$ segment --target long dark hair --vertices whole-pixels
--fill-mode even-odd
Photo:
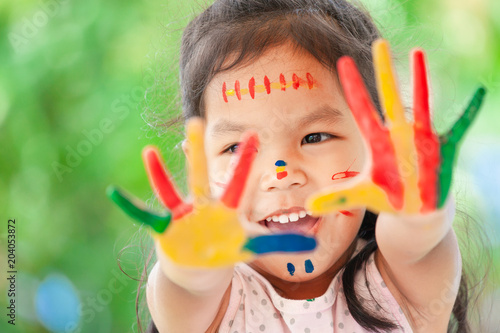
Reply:
[[[182,36],[180,56],[180,80],[182,100],[182,113],[184,120],[194,116],[204,116],[204,90],[216,74],[245,65],[259,57],[269,48],[289,43],[298,49],[306,50],[334,75],[337,61],[343,55],[351,56],[356,63],[374,102],[379,107],[370,45],[381,35],[370,17],[360,6],[356,6],[344,0],[217,0],[188,24]],[[367,310],[360,302],[354,286],[354,276],[361,270],[368,258],[377,248],[375,229],[377,215],[367,212],[357,236],[366,240],[366,246],[346,264],[342,278],[344,291],[349,310],[355,320],[367,330],[381,332],[397,328],[396,324]],[[449,331],[470,332],[467,317],[468,288],[466,278],[462,275],[459,291],[454,305],[449,327]],[[146,332],[158,332],[152,321]]]

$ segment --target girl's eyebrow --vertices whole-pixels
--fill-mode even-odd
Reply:
[[[325,104],[318,108],[314,111],[303,118],[299,120],[299,126],[302,127],[317,123],[329,124],[332,125],[337,123],[343,120],[344,114],[340,110],[329,105]]]
[[[237,123],[232,122],[226,119],[220,119],[214,126],[211,132],[214,137],[223,135],[229,133],[244,133],[247,128],[247,127]]]
[[[326,104],[321,106],[314,111],[304,117],[299,119],[292,125],[288,122],[290,120],[281,119],[282,122],[288,125],[293,131],[296,128],[305,127],[313,124],[320,123],[328,125],[333,125],[343,120],[344,114],[339,110]],[[249,127],[224,119],[220,119],[214,126],[211,132],[213,137],[215,137],[231,133],[241,134],[246,131]]]

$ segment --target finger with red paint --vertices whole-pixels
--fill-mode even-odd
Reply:
[[[440,162],[439,139],[431,124],[429,101],[429,87],[428,83],[425,56],[424,51],[417,49],[412,52],[413,68],[413,102],[414,122],[413,126],[415,138],[415,146],[418,158],[418,166],[419,178],[418,185],[420,192],[420,198],[422,202],[421,212],[425,212],[433,210],[437,207],[438,187],[438,171]]]
[[[257,151],[258,143],[258,137],[256,133],[252,132],[245,132],[242,137],[242,142],[238,150],[233,174],[220,200],[229,208],[237,208],[240,200],[243,193],[246,181],[251,168],[251,165]]]
[[[161,155],[156,147],[152,146],[148,146],[144,148],[142,153],[143,161],[150,184],[156,196],[160,201],[173,215],[174,219],[178,219],[192,210],[192,205],[184,202],[180,196],[178,191],[174,184],[170,181],[171,177],[162,160]]]

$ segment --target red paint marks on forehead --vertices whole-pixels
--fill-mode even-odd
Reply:
[[[311,74],[309,73],[307,73],[306,76],[309,89],[312,89],[314,86],[314,80]]]
[[[226,103],[228,102],[226,91],[226,82],[224,82],[222,86],[222,92],[223,98]]]
[[[264,78],[264,84],[267,94],[270,94],[271,92],[271,86],[269,78],[266,75]]]
[[[222,88],[222,95],[224,102],[229,103],[229,97],[235,96],[240,101],[242,95],[249,94],[252,99],[255,99],[256,93],[262,93],[271,94],[272,90],[277,90],[286,91],[287,87],[292,87],[296,90],[302,87],[306,87],[309,89],[313,89],[317,87],[317,82],[310,73],[306,73],[306,80],[293,73],[292,76],[291,81],[287,81],[285,75],[281,73],[279,76],[279,82],[272,82],[266,74],[263,79],[263,84],[259,85],[256,85],[256,81],[254,77],[251,78],[248,83],[248,89],[242,88],[239,80],[235,80],[234,85],[234,89],[227,89],[227,83],[223,81]]]
[[[238,99],[239,100],[241,100],[241,96],[240,83],[237,79],[235,82],[235,92]]]
[[[286,91],[286,87],[287,83],[285,78],[283,74],[280,74],[280,79],[281,89],[282,91]]]
[[[255,81],[254,77],[252,77],[249,82],[249,92],[252,99],[256,98],[255,97]]]
[[[300,85],[299,77],[294,73],[292,77],[293,84],[293,88],[296,89],[297,89],[301,86]]]

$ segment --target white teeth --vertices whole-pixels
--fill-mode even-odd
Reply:
[[[310,211],[305,212],[308,214],[306,215],[312,215],[312,212]]]
[[[272,221],[281,223],[296,222],[300,219],[306,217],[307,215],[306,211],[299,211],[301,212],[297,212],[286,214],[284,214],[267,217],[266,219],[268,222]]]

